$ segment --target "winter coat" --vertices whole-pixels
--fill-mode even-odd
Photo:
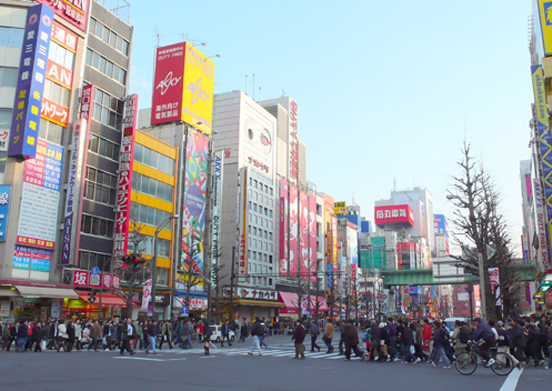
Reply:
[[[402,343],[406,346],[414,345],[414,333],[411,327],[405,327],[402,332],[401,337]]]
[[[346,346],[355,346],[359,344],[358,331],[354,324],[349,324],[345,326],[345,333],[344,341]]]
[[[334,333],[334,327],[332,323],[327,323],[324,334],[328,339],[333,339]]]
[[[305,335],[304,329],[302,325],[299,325],[296,329],[292,339],[295,343],[303,343]]]
[[[371,327],[371,329],[370,333],[372,337],[371,340],[371,345],[376,347],[380,345],[381,343],[381,330],[378,325]]]

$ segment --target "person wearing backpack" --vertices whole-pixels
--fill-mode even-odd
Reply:
[[[248,356],[253,357],[253,354],[256,348],[258,351],[258,357],[262,357],[262,352],[260,344],[260,338],[263,332],[261,322],[259,318],[260,317],[256,317],[254,322],[251,328],[251,335],[253,336],[253,340],[251,352],[248,353]]]
[[[470,333],[465,322],[456,319],[455,324],[455,328],[453,333],[452,338],[455,343],[455,358],[459,357],[460,354],[464,352],[467,347],[467,343],[469,339]]]
[[[445,334],[449,335],[445,329],[441,327],[441,323],[436,320],[432,323],[434,328],[433,333],[434,349],[435,353],[432,358],[431,362],[434,367],[437,367],[441,357],[444,362],[444,369],[451,369],[451,364],[445,352],[444,347],[447,342]]]

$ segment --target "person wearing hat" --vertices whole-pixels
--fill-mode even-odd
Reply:
[[[486,362],[485,366],[489,367],[495,363],[495,360],[491,357],[488,350],[496,345],[496,340],[495,335],[489,326],[488,326],[479,318],[475,318],[473,322],[475,329],[472,334],[471,340],[476,341],[484,340],[479,346],[479,351],[480,355]]]

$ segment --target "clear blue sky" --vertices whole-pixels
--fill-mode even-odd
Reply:
[[[373,221],[373,200],[388,198],[395,176],[399,190],[421,185],[427,187],[434,195],[434,211],[452,217],[452,208],[445,198],[453,174],[461,174],[456,166],[464,138],[472,144],[476,156],[482,158],[503,196],[502,207],[519,253],[522,220],[519,161],[530,158],[528,125],[532,95],[528,46],[527,19],[531,12],[531,0],[517,1],[480,0],[448,1],[427,0],[369,1],[182,1],[166,0],[158,3],[131,0],[131,20],[135,30],[131,75],[131,92],[140,94],[140,108],[151,107],[153,56],[158,30],[162,46],[188,39],[209,44],[202,51],[209,56],[220,54],[222,58],[216,58],[215,93],[245,89],[245,75],[249,75],[249,94],[252,86],[252,73],[256,75],[256,97],[261,86],[263,99],[279,97],[283,91],[298,102],[298,131],[300,139],[307,144],[307,178],[338,201],[351,201],[352,195],[366,217]]]

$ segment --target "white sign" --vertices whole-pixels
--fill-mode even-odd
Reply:
[[[148,308],[151,297],[152,281],[152,279],[148,279],[150,280],[145,281],[143,287],[142,302],[141,309],[143,310],[147,310]]]

